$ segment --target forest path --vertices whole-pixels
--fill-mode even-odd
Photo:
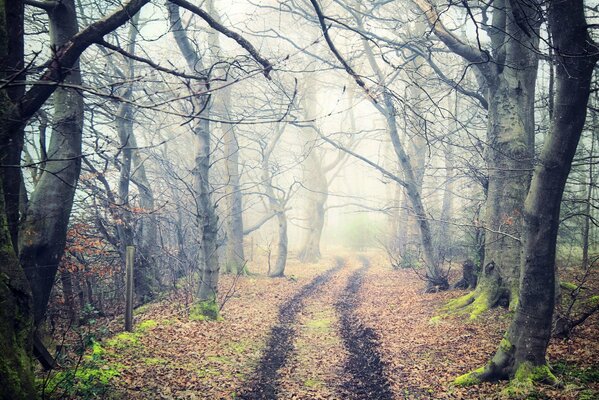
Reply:
[[[280,307],[278,322],[273,328],[255,373],[249,380],[248,388],[239,394],[238,398],[255,400],[261,399],[291,398],[299,392],[312,392],[314,396],[347,399],[372,399],[389,400],[393,398],[379,352],[378,336],[373,329],[362,324],[354,312],[360,301],[360,291],[364,277],[371,265],[369,259],[363,256],[358,258],[361,267],[357,269],[347,266],[345,274],[337,274],[340,269],[346,266],[346,261],[337,257],[337,265],[314,279]]]
[[[294,347],[294,341],[296,334],[296,325],[298,316],[304,308],[305,299],[310,297],[324,285],[330,281],[332,276],[340,270],[345,264],[345,260],[337,257],[335,266],[314,278],[294,295],[283,303],[279,309],[277,322],[272,328],[261,358],[254,374],[250,379],[246,389],[239,394],[238,398],[251,400],[276,398],[279,391],[279,371],[285,364]]]
[[[186,291],[174,292],[170,298],[152,304],[136,315],[136,330],[132,333],[119,333],[123,326],[117,321],[112,337],[103,339],[95,348],[96,358],[86,355],[84,373],[110,373],[107,398],[140,399],[304,399],[352,400],[361,399],[464,399],[497,398],[505,383],[458,388],[449,384],[455,377],[485,363],[495,350],[510,321],[510,314],[504,309],[495,309],[473,321],[457,316],[439,318],[439,308],[448,300],[460,296],[464,292],[423,293],[424,283],[413,270],[392,270],[384,254],[372,251],[364,252],[370,262],[354,253],[338,251],[346,258],[344,267],[336,258],[326,257],[318,264],[302,264],[295,258],[290,259],[285,278],[273,279],[266,276],[268,261],[258,257],[252,266],[254,274],[246,276],[223,275],[220,279],[221,299],[224,303],[221,321],[190,321],[185,308]],[[597,339],[597,324],[591,323],[579,332],[575,342],[552,342],[549,355],[551,365],[573,365],[578,372],[599,364],[599,343]],[[543,389],[544,398],[575,400],[583,390],[599,390],[599,386],[574,381],[562,373],[563,380],[578,385],[576,390],[566,391],[548,387]],[[80,395],[71,398],[87,398]]]
[[[343,399],[374,399],[387,400],[393,398],[389,383],[386,377],[384,364],[381,360],[379,342],[377,333],[370,327],[364,325],[355,313],[356,307],[360,300],[359,293],[362,286],[364,275],[370,267],[370,260],[365,257],[360,257],[363,266],[351,275],[345,289],[335,307],[340,317],[340,333],[345,347],[349,353],[344,369],[345,373],[341,394]]]

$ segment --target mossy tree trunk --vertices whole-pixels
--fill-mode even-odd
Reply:
[[[513,320],[493,359],[483,368],[459,378],[457,383],[474,383],[482,380],[513,379],[514,383],[509,390],[528,390],[533,381],[544,381],[552,383],[555,379],[546,365],[546,350],[550,339],[555,296],[555,259],[557,235],[560,219],[560,209],[563,192],[584,124],[592,74],[598,58],[596,45],[590,38],[584,14],[584,2],[580,0],[566,2],[553,0],[548,3],[548,20],[554,43],[556,70],[556,90],[552,124],[541,153],[526,200],[524,212],[525,226],[519,299]]]
[[[10,224],[9,220],[10,208],[7,203],[15,199],[5,195],[4,189],[7,169],[12,169],[20,172],[18,168],[3,168],[0,177],[0,340],[0,381],[2,385],[0,392],[0,400],[11,400],[32,399],[36,397],[35,392],[32,361],[33,321],[31,291],[26,277],[18,261],[9,228]],[[3,79],[11,75],[19,64],[22,57],[22,38],[15,43],[11,42],[15,33],[22,32],[24,9],[23,2],[18,0],[12,1],[0,0],[0,61],[0,73]],[[16,132],[9,130],[5,123],[6,115],[13,105],[14,97],[3,89],[0,93],[0,142],[3,146],[18,137],[22,138],[22,129]],[[14,162],[3,153],[1,157],[2,164]]]
[[[31,290],[27,279],[19,263],[13,248],[9,232],[7,228],[7,220],[5,211],[4,197],[0,201],[0,297],[1,301],[0,324],[0,380],[2,387],[0,391],[0,400],[27,400],[36,398],[34,382],[32,354],[33,350],[33,333],[34,329]]]
[[[0,168],[0,174],[2,174],[3,190],[5,198],[4,202],[8,226],[12,242],[16,252],[18,253],[18,228],[20,216],[20,210],[26,200],[26,193],[22,193],[23,186],[21,169],[14,167],[21,164],[21,156],[24,139],[24,125],[12,127],[10,135],[3,135],[0,139],[0,158],[2,166],[12,166]],[[1,72],[3,76],[16,82],[24,81],[26,77],[26,71],[24,67],[24,5],[22,0],[4,0],[3,5],[5,33],[6,49],[3,53],[0,63]],[[25,84],[17,84],[3,89],[7,97],[7,106],[18,101],[25,94]]]
[[[536,52],[529,50],[539,48],[540,8],[535,3],[517,0],[498,0],[494,3],[492,22],[489,32],[491,43],[490,51],[467,45],[444,27],[435,9],[428,0],[413,0],[424,13],[435,34],[450,50],[476,66],[487,87],[488,116],[486,153],[488,172],[488,188],[485,212],[485,255],[479,283],[475,291],[448,304],[447,309],[469,313],[472,318],[502,302],[509,303],[512,310],[517,303],[524,201],[530,182],[534,152],[534,98],[538,59]]]

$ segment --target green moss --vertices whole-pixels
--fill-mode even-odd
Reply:
[[[138,336],[134,333],[128,332],[122,332],[113,338],[106,341],[106,345],[113,348],[118,349],[122,349],[139,346],[140,344]]]
[[[470,304],[465,312],[468,312],[470,315],[470,320],[474,320],[478,318],[482,314],[490,309],[490,302],[489,295],[483,290],[476,299]]]
[[[505,337],[503,337],[500,343],[499,347],[503,352],[507,354],[511,353],[513,346],[511,342]]]
[[[557,384],[558,380],[557,379],[550,370],[548,365],[535,366],[529,362],[523,362],[518,367],[510,383],[502,392],[503,395],[512,398],[528,398],[534,395],[535,391],[535,383]]]
[[[585,389],[579,393],[578,400],[596,400],[599,396],[599,392],[595,390],[591,389]]]
[[[216,300],[208,300],[195,303],[190,310],[189,318],[191,321],[222,320],[219,314],[219,306]]]
[[[574,383],[578,385],[585,385],[591,383],[599,383],[599,364],[594,365],[587,367],[580,367],[574,364],[561,361],[553,365],[553,369],[558,376],[564,381]]]
[[[578,287],[578,285],[574,283],[570,282],[562,281],[564,282],[560,282],[560,287],[565,290],[572,291],[576,290]]]
[[[585,305],[586,305],[589,307],[594,307],[599,306],[599,295],[596,295],[589,298],[585,301]]]
[[[110,386],[112,380],[119,375],[125,368],[124,364],[116,363],[109,363],[102,358],[106,351],[98,344],[94,342],[92,346],[92,351],[90,355],[85,357],[82,363],[76,368],[63,370],[56,373],[40,383],[40,389],[43,393],[43,397],[70,397],[90,399],[93,398],[104,398],[112,392]]]
[[[243,340],[239,341],[231,342],[227,345],[233,350],[233,352],[240,354],[245,352],[248,348],[251,342]]]
[[[473,386],[481,382],[480,376],[484,371],[484,366],[476,370],[465,374],[458,377],[453,381],[453,385],[461,387]]]
[[[141,322],[136,328],[136,332],[145,332],[154,328],[158,326],[158,322],[152,319]]]
[[[438,325],[442,323],[442,317],[440,316],[434,316],[429,319],[429,324],[432,325]]]
[[[470,292],[470,293],[452,300],[446,303],[446,305],[441,308],[442,311],[451,312],[457,311],[464,308],[470,304],[474,301],[474,292]]]
[[[215,355],[213,356],[209,356],[208,355],[207,360],[212,363],[223,364],[229,364],[232,362],[231,359],[225,356],[219,356]]]

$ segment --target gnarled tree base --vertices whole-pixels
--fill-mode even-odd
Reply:
[[[462,314],[469,315],[470,319],[475,319],[482,314],[490,309],[499,305],[514,308],[517,302],[513,298],[510,302],[510,296],[514,297],[511,290],[506,287],[506,284],[499,274],[494,263],[488,263],[483,270],[483,276],[475,290],[465,295],[450,301],[440,310],[446,314]]]
[[[498,350],[493,359],[485,366],[458,377],[454,380],[453,384],[457,386],[468,386],[475,385],[482,382],[489,382],[507,379],[511,380],[509,386],[501,393],[510,398],[526,398],[533,390],[536,383],[555,385],[558,381],[546,363],[535,365],[531,362],[517,357],[516,347],[512,345],[508,339],[504,337],[501,342]]]

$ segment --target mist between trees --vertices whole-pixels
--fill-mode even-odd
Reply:
[[[0,11],[1,91],[0,131],[1,187],[0,376],[2,399],[34,399],[36,358],[52,363],[43,343],[57,325],[84,326],[94,314],[119,316],[123,311],[126,247],[135,246],[134,292],[136,306],[152,302],[170,291],[185,289],[187,314],[192,320],[219,319],[223,304],[219,275],[234,274],[239,280],[252,273],[249,262],[262,256],[270,278],[284,277],[288,259],[297,259],[308,267],[341,248],[359,251],[377,248],[394,269],[411,268],[422,280],[422,292],[435,293],[453,289],[456,281],[450,270],[464,272],[457,286],[470,291],[447,304],[442,312],[475,318],[500,305],[513,312],[512,322],[489,363],[455,380],[458,386],[507,379],[522,387],[538,382],[557,383],[545,357],[551,334],[566,337],[595,314],[599,306],[591,290],[597,263],[597,86],[594,74],[598,53],[594,40],[598,11],[596,2],[546,0],[433,1],[429,0],[359,1],[350,0],[206,1],[3,0]],[[559,268],[572,268],[581,281],[559,285]]]

